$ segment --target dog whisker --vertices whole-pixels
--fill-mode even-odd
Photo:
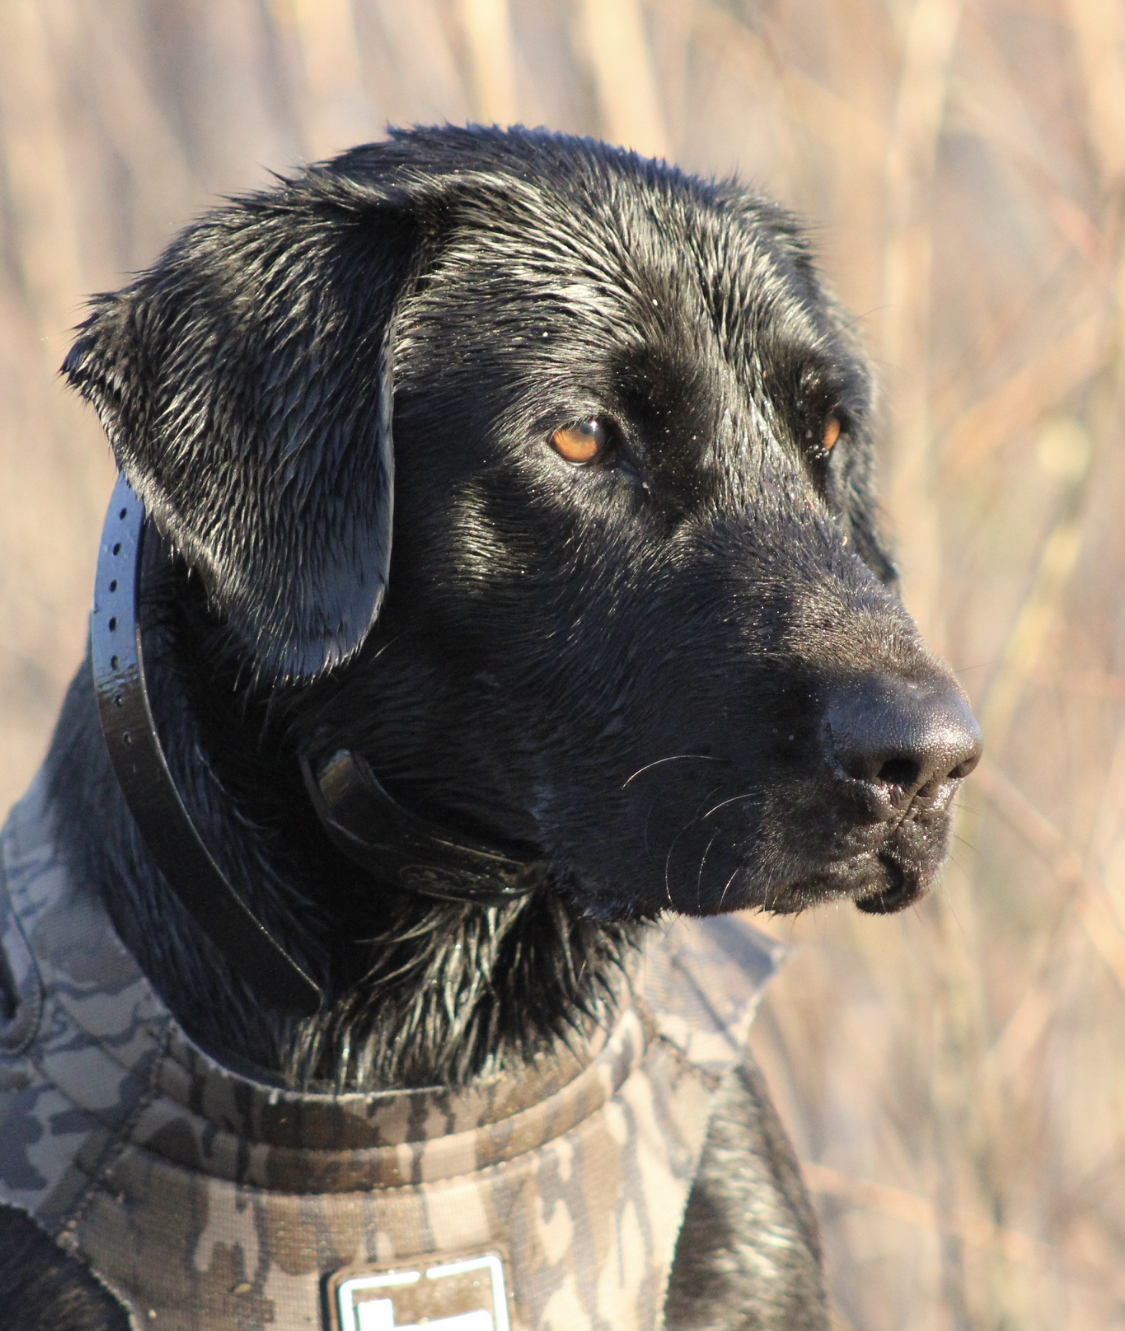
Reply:
[[[728,878],[720,895],[719,904],[719,911],[721,912],[727,893],[739,871],[737,867]]]
[[[633,773],[623,784],[621,788],[625,789],[638,777],[644,773],[660,765],[670,762],[686,760],[693,760],[719,762],[723,761],[710,755],[694,754],[677,754],[655,760],[645,765]]]
[[[696,896],[697,906],[701,906],[702,886],[702,878],[708,854],[719,834],[717,830],[712,836],[702,854],[700,860],[699,868],[697,874],[697,891]]]
[[[673,900],[670,887],[670,866],[671,858],[676,846],[681,838],[688,830],[693,820],[688,819],[684,824],[671,842],[666,853],[664,869],[664,876],[665,894],[670,909],[675,910],[675,906]]]
[[[702,815],[703,820],[707,818],[727,805],[753,798],[756,792],[746,792],[726,799],[715,805]]]

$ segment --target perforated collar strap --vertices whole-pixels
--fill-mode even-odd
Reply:
[[[90,623],[91,658],[100,723],[111,763],[127,805],[151,855],[164,878],[225,959],[267,1005],[297,1017],[312,1015],[321,1007],[321,989],[261,924],[215,861],[182,802],[165,757],[148,698],[138,608],[146,538],[160,540],[146,522],[143,505],[122,475],[115,486],[103,528]]]

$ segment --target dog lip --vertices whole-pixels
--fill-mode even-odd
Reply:
[[[780,913],[793,913],[832,901],[851,900],[863,912],[873,914],[896,913],[913,904],[927,893],[935,877],[939,862],[926,858],[918,864],[902,859],[894,847],[883,846],[832,858],[771,892],[768,903],[758,899],[740,903]]]
[[[880,800],[864,781],[821,779],[794,787],[785,803],[788,837],[778,850],[786,869],[775,877],[770,852],[763,857],[757,841],[739,821],[735,799],[720,800],[716,807],[736,807],[735,814],[719,836],[708,839],[706,861],[708,872],[706,887],[695,859],[669,880],[660,874],[659,894],[667,905],[689,914],[748,908],[793,913],[831,901],[862,902],[867,913],[889,913],[903,909],[924,895],[936,877],[942,860],[948,831],[947,800],[930,801],[921,790],[903,804]],[[598,890],[589,876],[586,863],[573,874],[583,903],[596,896],[603,911],[606,897],[616,894],[603,883]],[[647,885],[641,901],[652,902],[657,894],[656,885]],[[714,865],[726,861],[721,873]]]

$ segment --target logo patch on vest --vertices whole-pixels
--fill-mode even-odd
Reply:
[[[378,1270],[352,1268],[337,1273],[329,1279],[328,1292],[333,1331],[510,1331],[503,1259],[497,1252],[413,1268]]]

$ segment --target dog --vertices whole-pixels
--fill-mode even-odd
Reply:
[[[441,1328],[523,1327],[826,1328],[817,1225],[761,1076],[743,1053],[721,1078],[670,1052],[650,1012],[622,1034],[639,955],[669,919],[754,909],[785,913],[844,898],[873,913],[902,910],[930,887],[945,855],[951,799],[980,756],[981,736],[962,692],[903,611],[876,510],[870,373],[792,215],[735,182],[708,182],[600,143],[537,131],[445,127],[399,132],[224,206],[191,226],[127,289],[95,299],[63,372],[98,412],[124,478],[119,515],[148,513],[138,599],[143,670],[124,673],[112,643],[104,658],[150,710],[160,763],[129,779],[118,756],[139,732],[111,724],[123,694],[83,665],[70,688],[32,806],[8,834],[0,1290],[0,1327],[62,1328],[306,1326],[318,1315],[262,1292],[266,1248],[286,1272],[305,1271],[300,1244],[281,1256],[304,1190],[285,1172],[345,1103],[353,1126],[385,1105],[446,1105],[437,1154],[462,1108],[547,1076],[554,1096],[633,1052],[664,1047],[650,1118],[680,1114],[700,1140],[671,1170],[684,1202],[636,1227],[622,1210],[607,1241],[648,1302],[606,1318],[580,1272],[602,1204],[564,1222],[538,1193],[544,1236],[578,1272],[572,1312],[497,1292],[524,1260],[510,1248],[405,1273],[371,1236],[367,1273],[342,1284],[326,1257],[325,1323],[367,1329],[404,1325],[394,1290],[474,1271],[491,1313],[417,1304]],[[186,1302],[149,1308],[108,1270],[179,1222],[175,1208],[202,1207],[211,1246],[184,1259]],[[193,1191],[191,1168],[230,1137],[230,1225],[274,1185],[297,1209],[235,1245],[213,1195]],[[179,1076],[196,1088],[199,1136],[158,1115]],[[143,1128],[173,1162],[139,1203],[129,1189],[153,1158],[132,1148]],[[191,903],[194,836],[211,857],[217,915]],[[400,1163],[413,1137],[332,1153],[337,1179],[376,1150]],[[676,1135],[629,1110],[614,1151]],[[158,788],[187,831],[153,833],[139,810]],[[260,1136],[231,1126],[241,1113],[283,1123],[259,1180]],[[103,1096],[72,1040],[82,1030],[81,1054],[124,1069]],[[49,1046],[43,1013],[64,1012],[70,1046]],[[57,1184],[42,1153],[58,1139],[72,1152]],[[665,1224],[667,1257],[643,1255],[650,1225]],[[420,1188],[432,1157],[421,1152],[399,1182]],[[511,1177],[510,1152],[488,1166],[491,1188]],[[332,1252],[330,1214],[306,1247]],[[123,557],[108,520],[104,559]]]

